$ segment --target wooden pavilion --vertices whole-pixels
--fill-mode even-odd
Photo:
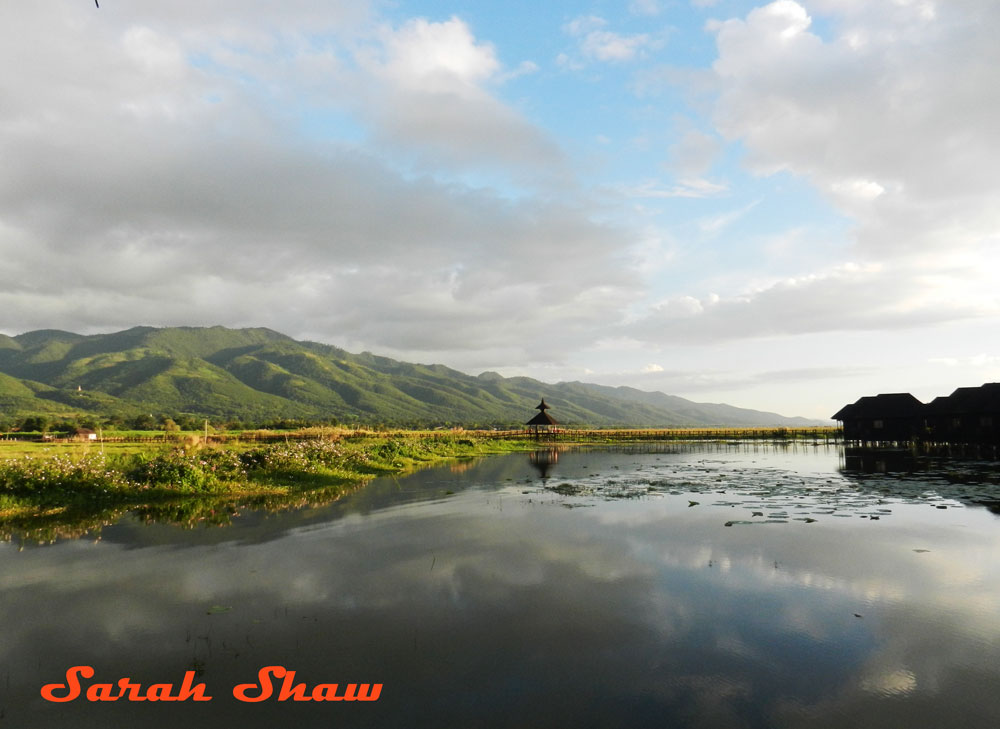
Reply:
[[[558,425],[558,422],[550,415],[545,411],[551,408],[545,402],[544,397],[536,408],[540,412],[525,424],[530,428],[528,429],[533,429],[535,436],[538,437],[543,430],[547,432]]]

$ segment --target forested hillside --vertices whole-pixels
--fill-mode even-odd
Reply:
[[[550,384],[524,377],[505,378],[491,372],[473,376],[439,365],[411,364],[367,353],[353,354],[329,345],[298,341],[270,329],[136,327],[122,332],[87,336],[55,330],[34,331],[12,337],[0,335],[0,417],[8,422],[29,415],[60,417],[86,416],[113,421],[207,418],[258,425],[281,420],[420,426],[453,425],[489,427],[519,425],[531,417],[541,397],[552,407],[551,415],[568,426],[704,426],[807,425],[812,421],[718,404],[702,404],[662,393],[573,382]]]

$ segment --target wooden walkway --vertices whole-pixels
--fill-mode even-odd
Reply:
[[[207,443],[274,442],[308,440],[336,440],[362,437],[371,438],[390,438],[411,435],[444,439],[463,438],[504,439],[518,440],[535,439],[547,441],[599,443],[605,442],[672,441],[785,441],[835,443],[842,443],[842,431],[834,427],[813,428],[682,428],[660,429],[583,429],[555,428],[538,432],[526,429],[496,430],[477,430],[453,429],[429,431],[382,430],[318,430],[314,432],[282,432],[250,431],[239,433],[208,434]],[[13,433],[0,436],[1,440],[55,443],[138,443],[181,444],[196,438],[204,443],[204,436],[166,434],[151,436],[106,436],[96,440],[83,440],[72,438],[42,438],[38,436],[23,436]]]
[[[739,441],[754,440],[841,443],[841,430],[834,427],[821,428],[683,428],[661,429],[554,429],[537,433],[527,430],[492,432],[474,431],[478,435],[491,435],[498,438],[532,439],[536,437],[543,440],[598,442],[657,441]]]

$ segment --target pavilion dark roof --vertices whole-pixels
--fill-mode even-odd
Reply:
[[[540,404],[534,408],[540,412],[525,424],[528,425],[558,425],[558,422],[545,412],[551,407],[545,403],[544,398],[542,398]]]
[[[526,423],[526,425],[558,425],[558,422],[543,410]]]

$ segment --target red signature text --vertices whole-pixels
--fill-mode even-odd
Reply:
[[[304,683],[295,683],[295,671],[286,669],[282,666],[267,666],[259,669],[257,683],[238,684],[233,690],[233,695],[237,700],[245,702],[261,702],[271,699],[275,693],[275,687],[270,678],[282,679],[276,698],[277,701],[377,701],[380,695],[383,684],[362,684],[350,683],[342,685],[333,683],[320,683],[310,688]]]
[[[209,701],[213,698],[206,694],[206,687],[204,683],[194,684],[195,671],[187,671],[179,687],[166,683],[152,684],[145,688],[127,677],[119,679],[115,684],[107,683],[92,683],[84,690],[80,678],[89,679],[94,678],[95,672],[91,666],[74,666],[66,671],[65,683],[53,683],[44,685],[41,690],[41,695],[45,700],[53,702],[71,702],[83,695],[90,702],[110,702],[122,699],[133,702],[146,701]]]

